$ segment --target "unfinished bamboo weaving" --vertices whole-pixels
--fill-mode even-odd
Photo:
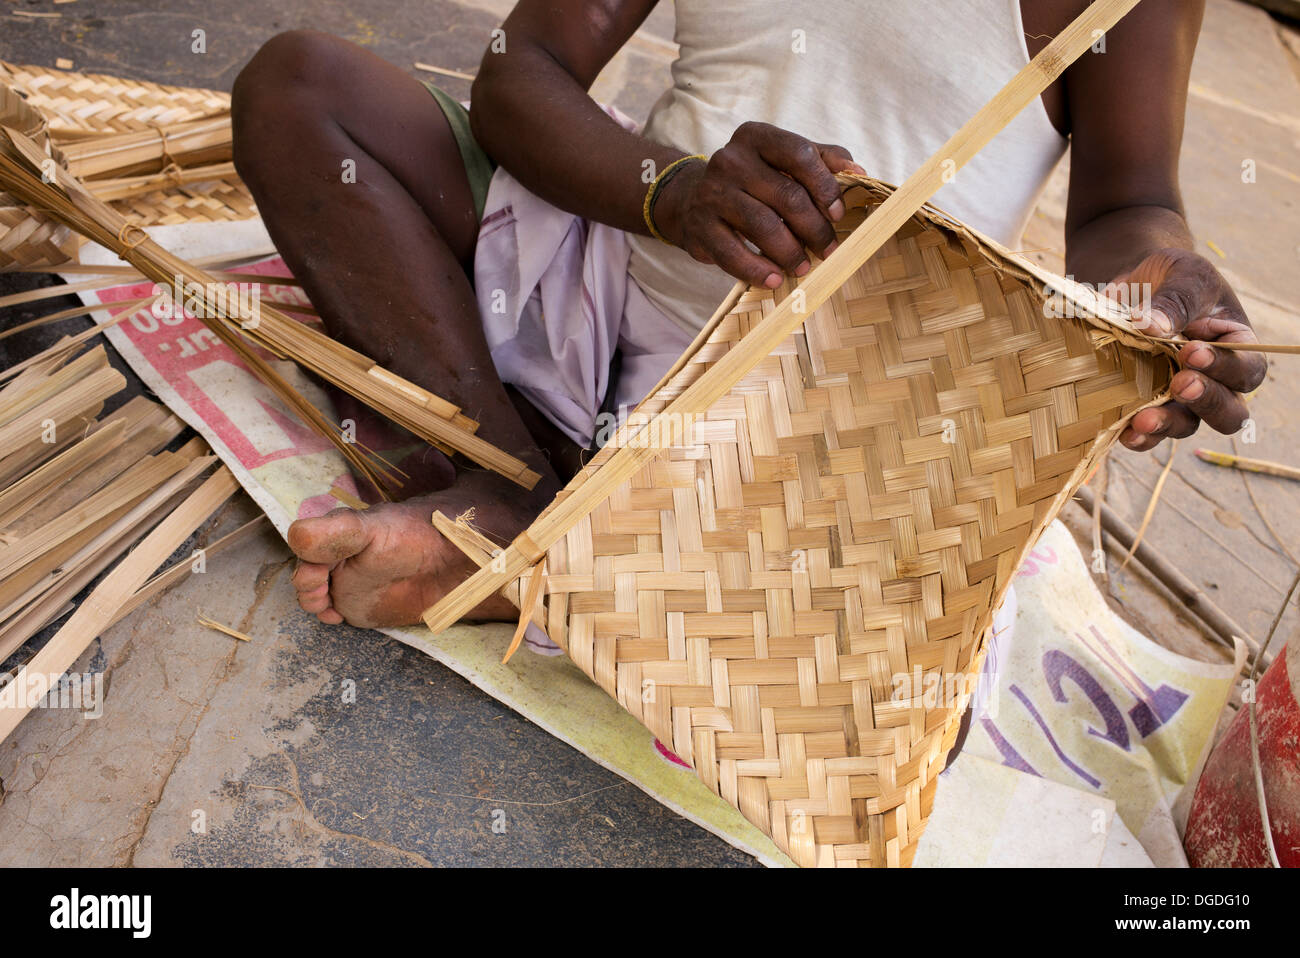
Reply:
[[[569,529],[544,555],[545,583],[533,617],[578,665],[801,865],[909,865],[986,649],[986,631],[1023,557],[1135,411],[1162,399],[1173,365],[1158,346],[1097,316],[1064,279],[1053,296],[1043,272],[925,209],[894,235],[781,345],[684,429],[684,435]],[[636,413],[642,421],[659,412],[736,346],[795,286],[737,291],[677,367]],[[884,184],[863,180],[847,192],[843,236],[889,193]],[[616,451],[607,447],[559,499],[578,495]]]
[[[1015,257],[923,204],[1139,0],[1095,0],[898,188],[850,176],[837,250],[798,281],[776,291],[736,288],[685,354],[614,439],[504,551],[493,557],[449,534],[482,568],[423,614],[434,633],[459,620],[495,591],[523,598],[516,647],[529,617],[543,627],[595,681],[691,764],[707,786],[735,806],[801,865],[910,865],[945,762],[986,650],[986,630],[1023,556],[1137,410],[1166,398],[1174,346],[1145,338],[1114,305]]]

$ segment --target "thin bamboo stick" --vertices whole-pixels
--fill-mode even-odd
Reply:
[[[630,445],[623,429],[615,440],[621,446],[600,468],[571,483],[562,499],[514,541],[500,561],[480,570],[423,615],[426,625],[435,632],[445,629],[544,556],[546,550],[664,448],[680,440],[683,423],[727,393],[757,362],[768,355],[891,237],[960,169],[1095,42],[1095,31],[1107,31],[1135,6],[1138,0],[1095,0],[891,195],[799,285],[799,296],[790,295],[737,344],[643,427],[651,437],[669,437],[668,441]]]
[[[1254,459],[1221,453],[1206,449],[1196,449],[1195,453],[1200,460],[1219,466],[1282,478],[1300,480],[1300,468],[1266,460]]]
[[[1300,344],[1272,344],[1225,342],[1214,341],[1208,344],[1215,348],[1236,351],[1297,355],[1300,355]]]
[[[46,677],[63,675],[106,626],[118,610],[168,556],[239,487],[231,471],[222,467],[145,537],[143,541],[102,580],[63,626],[0,692],[0,741],[6,739],[30,711],[29,702],[18,693],[46,681]]]
[[[120,442],[125,430],[126,420],[118,418],[44,464],[24,478],[0,491],[0,528],[4,527],[11,512],[19,508],[29,508],[42,497],[50,494],[62,481],[106,453],[108,449]]]
[[[1177,451],[1179,440],[1175,438],[1171,442],[1166,462],[1156,482],[1133,543],[1121,562],[1120,571],[1124,569],[1132,558],[1138,546],[1142,542],[1159,503],[1164,486],[1172,469],[1175,455]]]
[[[219,632],[243,642],[252,642],[251,637],[230,627],[226,626],[207,617],[200,615],[196,619],[201,625]]]
[[[216,180],[237,175],[233,163],[225,162],[150,174],[106,180],[89,181],[86,185],[93,195],[106,202],[110,202],[145,194],[166,187]]]
[[[121,309],[132,315],[138,312],[140,308],[151,304],[160,297],[151,296],[142,298],[105,303],[92,303],[54,312],[19,325],[0,331],[0,340],[32,329],[67,319],[114,309]]]
[[[103,278],[85,286],[78,284],[73,289],[71,284],[42,288],[0,298],[0,307],[61,296],[67,293],[91,289],[95,290],[122,284],[111,277],[129,276],[145,278],[139,269],[129,264],[118,265],[114,264],[106,265],[69,263],[51,266],[22,267],[11,271],[17,273],[46,274],[85,274]],[[217,254],[192,260],[192,265],[205,268],[212,266],[235,265],[273,255],[276,251],[273,246],[261,246],[233,253]],[[259,274],[249,274],[239,278],[255,282],[273,279]],[[283,285],[302,285],[295,280],[283,278]],[[237,279],[217,271],[212,274],[223,279]]]
[[[1255,652],[1259,649],[1258,642],[1251,637],[1248,631],[1219,608],[1205,592],[1191,581],[1172,563],[1148,543],[1139,543],[1134,552],[1134,559],[1178,599],[1184,607],[1204,623],[1210,633],[1229,649],[1233,648],[1233,636],[1240,638]],[[1099,503],[1092,490],[1082,486],[1075,494],[1085,509],[1099,511],[1103,528],[1125,550],[1136,540],[1136,531],[1106,503]]]
[[[192,558],[186,558],[175,563],[149,580],[125,602],[109,624],[114,624],[159,593],[184,580],[194,573],[194,563]],[[204,556],[209,559],[245,539],[269,522],[265,514],[259,516],[203,548]]]

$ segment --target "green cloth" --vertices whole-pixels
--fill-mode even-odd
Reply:
[[[444,113],[457,143],[468,179],[477,215],[481,221],[484,212],[490,182],[496,166],[476,141],[471,130],[468,111],[454,98],[431,83],[424,83]]]

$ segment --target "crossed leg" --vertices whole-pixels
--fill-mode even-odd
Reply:
[[[300,605],[326,623],[370,627],[414,624],[422,612],[473,571],[472,563],[430,526],[434,508],[452,516],[474,506],[479,529],[504,544],[529,524],[560,487],[552,459],[568,461],[576,449],[520,396],[500,383],[488,351],[470,278],[478,223],[459,149],[443,113],[424,85],[362,48],[323,33],[296,31],[278,35],[264,45],[237,78],[233,91],[234,159],[278,249],[316,307],[330,335],[418,385],[449,399],[480,423],[479,435],[524,460],[544,478],[531,493],[478,467],[458,467],[430,447],[418,471],[430,494],[361,511],[343,509],[292,524],[287,538],[300,563],[293,579]],[[515,618],[517,611],[496,596],[475,610],[474,619]],[[355,163],[355,183],[343,182],[344,161]],[[356,418],[363,412],[346,404],[339,413]]]

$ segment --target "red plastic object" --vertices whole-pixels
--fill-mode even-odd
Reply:
[[[1242,708],[1209,758],[1194,795],[1184,839],[1188,860],[1193,867],[1268,867],[1269,863],[1255,786],[1247,708]],[[1290,643],[1264,673],[1257,690],[1257,715],[1261,765],[1273,839],[1280,864],[1286,867],[1300,867],[1300,643]]]

